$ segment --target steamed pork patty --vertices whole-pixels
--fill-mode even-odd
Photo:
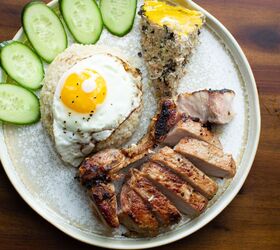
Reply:
[[[44,86],[41,93],[41,102],[42,120],[53,140],[57,151],[60,155],[63,161],[77,167],[85,157],[96,149],[104,148],[112,145],[116,147],[122,144],[132,135],[138,124],[142,106],[142,92],[141,75],[139,71],[131,65],[113,50],[102,47],[93,46],[73,45],[63,53],[59,55],[49,67],[46,74]]]

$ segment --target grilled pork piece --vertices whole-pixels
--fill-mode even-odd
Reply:
[[[234,176],[236,171],[236,166],[234,160],[230,154],[226,154],[220,149],[206,142],[194,139],[185,138],[180,141],[175,147],[175,151],[183,155],[189,159],[198,167],[205,173],[212,176],[230,178]]]
[[[160,111],[158,115],[156,116],[155,121],[156,119],[154,132],[155,136],[155,140],[159,141],[159,142],[163,141],[167,134],[176,124],[181,118],[181,117],[177,111],[177,107],[175,102],[174,101],[170,99],[166,99],[165,101],[164,99],[160,105]]]
[[[159,228],[158,222],[152,213],[139,195],[134,191],[126,184],[124,184],[121,191],[120,197],[120,201],[121,211],[119,214],[119,218],[120,222],[124,225],[130,230],[138,233],[144,236],[155,236],[158,232],[158,226]]]
[[[151,155],[150,160],[160,164],[169,168],[175,173],[185,180],[196,190],[209,199],[213,198],[216,193],[218,189],[218,186],[215,181],[214,181],[203,173],[203,172],[198,169],[188,160],[181,155],[177,153],[172,149],[168,147],[163,147],[158,153]]]
[[[87,187],[91,187],[96,181],[110,181],[112,176],[109,174],[116,173],[122,168],[128,164],[128,160],[119,149],[107,149],[97,153],[92,156],[85,159],[82,163],[79,168],[79,177],[81,184]]]
[[[204,90],[196,91],[192,93],[184,93],[179,95],[177,99],[178,111],[194,118],[198,118],[202,123],[211,122],[209,123],[225,124],[230,122],[233,118],[234,114],[232,106],[232,103],[235,96],[235,92],[227,89],[221,90]]]
[[[174,126],[173,127],[166,136],[162,143],[164,143],[170,146],[174,146],[182,139],[187,137],[188,138],[193,138],[208,142],[209,143],[214,145],[220,148],[222,148],[222,146],[219,140],[208,128],[204,127],[202,123],[194,121],[192,118],[188,117],[187,118],[183,118]]]
[[[131,177],[127,183],[137,194],[141,196],[144,201],[151,209],[162,226],[169,226],[176,223],[180,220],[181,216],[179,212],[176,208],[159,190],[155,188],[153,184],[149,181],[136,169],[131,169]]]
[[[92,203],[95,210],[103,222],[113,228],[117,228],[119,226],[119,222],[117,214],[117,201],[115,193],[115,188],[113,184],[109,183],[107,184],[103,183],[99,183],[91,187],[88,191],[88,193],[93,203]]]
[[[195,215],[201,213],[205,208],[208,202],[206,198],[200,194],[194,191],[194,189],[183,180],[175,174],[170,170],[159,165],[159,164],[151,162],[147,162],[149,163],[144,164],[142,168],[141,173],[150,180],[173,202],[180,212],[191,215]]]

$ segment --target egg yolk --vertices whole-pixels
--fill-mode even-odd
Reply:
[[[106,97],[107,92],[107,88],[105,79],[97,72],[91,69],[87,69],[82,72],[78,74],[79,73],[73,73],[68,76],[65,81],[63,87],[61,91],[61,95],[60,97],[63,103],[69,108],[79,113],[89,114],[94,112],[97,106],[103,103]]]
[[[173,6],[168,4],[164,2],[152,1],[146,0],[144,6],[144,12],[147,18],[152,22],[157,24],[161,26],[165,25],[170,28],[176,30],[179,34],[183,34],[187,35],[194,31],[197,27],[200,28],[203,24],[203,17],[202,13],[184,8],[180,6]]]

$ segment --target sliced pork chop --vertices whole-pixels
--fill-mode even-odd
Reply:
[[[230,154],[226,154],[220,149],[206,142],[195,139],[191,139],[185,138],[180,141],[175,147],[175,151],[183,155],[189,159],[199,168],[205,173],[212,176],[230,178],[234,176],[236,172],[236,167],[235,162]]]
[[[129,230],[136,232],[144,236],[155,236],[158,232],[159,227],[158,222],[152,213],[139,195],[126,184],[124,184],[122,188],[120,196],[120,200],[121,212],[119,213],[119,217],[121,224],[125,225]]]
[[[162,226],[169,226],[176,223],[180,220],[181,216],[179,212],[175,206],[169,201],[165,195],[164,195],[147,179],[136,169],[131,169],[131,177],[127,183],[138,195],[140,195],[145,202],[151,209]]]
[[[207,123],[207,122],[219,124],[224,124],[228,123],[232,120],[234,115],[233,107],[233,100],[235,96],[235,92],[227,89],[221,90],[204,90],[196,91],[192,93],[183,93],[178,96],[177,101],[178,111],[194,118],[198,119],[203,123]]]
[[[117,214],[117,201],[115,193],[115,188],[113,184],[111,183],[106,184],[104,183],[100,183],[91,187],[88,191],[88,193],[92,201],[93,206],[95,209],[101,220],[106,224],[113,228],[115,228],[119,227],[119,222]]]
[[[124,154],[118,149],[107,149],[97,153],[92,156],[85,159],[80,166],[78,175],[80,180],[81,184],[89,188],[97,181],[110,181],[112,176],[108,173],[117,173],[121,168],[125,167],[128,163],[128,161]]]
[[[175,102],[171,99],[166,99],[161,102],[160,107],[160,111],[158,115],[155,118],[156,121],[154,126],[155,126],[154,132],[155,136],[154,136],[156,141],[161,142],[162,142],[168,133],[176,124],[181,118],[181,117],[177,111],[177,107]]]
[[[150,180],[173,202],[180,212],[190,215],[196,215],[202,212],[205,208],[208,202],[206,198],[200,194],[194,191],[194,189],[185,181],[168,169],[163,167],[156,163],[150,162],[144,164],[141,170],[142,175],[143,174]]]
[[[217,147],[222,148],[222,146],[217,136],[216,136],[206,127],[204,127],[202,123],[194,121],[192,118],[188,117],[186,119],[182,118],[169,132],[166,136],[162,143],[164,143],[170,146],[174,146],[182,139],[187,137],[188,138],[193,138],[205,141],[216,146]]]
[[[216,193],[218,189],[218,186],[215,181],[214,181],[193,165],[191,162],[181,155],[177,153],[172,149],[168,147],[164,147],[157,153],[151,155],[150,160],[158,163],[171,169],[174,173],[178,174],[181,178],[185,180],[196,190],[209,199],[213,198]]]

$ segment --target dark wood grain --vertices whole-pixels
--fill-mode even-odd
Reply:
[[[234,35],[242,47],[250,62],[255,75],[260,96],[262,119],[262,130],[260,143],[256,158],[249,176],[240,192],[230,205],[215,219],[205,227],[194,234],[184,239],[160,249],[210,249],[260,249],[264,250],[275,249],[280,249],[280,20],[280,1],[274,0],[213,0],[209,1],[203,0],[196,1],[220,20]],[[83,244],[67,236],[51,225],[39,216],[21,199],[12,186],[2,168],[0,167],[0,250],[47,249],[95,249],[94,247]],[[0,0],[0,40],[6,40],[11,39],[20,26],[20,14],[23,5],[29,1],[26,0]]]

